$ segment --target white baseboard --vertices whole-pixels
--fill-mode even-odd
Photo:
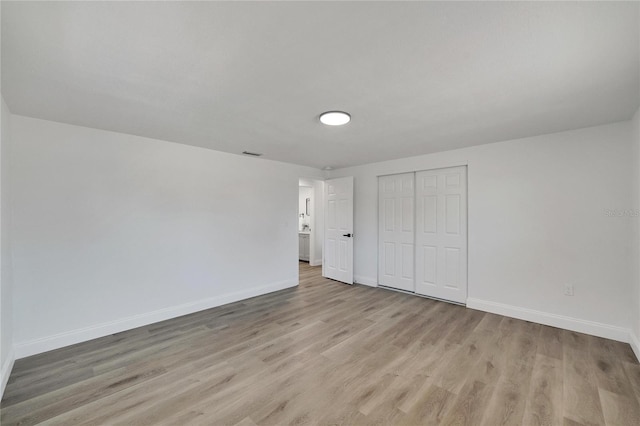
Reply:
[[[295,279],[278,282],[268,285],[253,288],[217,297],[210,298],[154,311],[78,329],[15,344],[14,349],[15,358],[18,359],[86,341],[162,321],[246,299],[297,286],[299,282]]]
[[[377,280],[375,279],[362,276],[354,276],[354,282],[359,284],[366,285],[372,287],[378,287]]]
[[[1,400],[7,383],[15,361],[15,355],[14,350],[12,347],[9,351],[8,357],[2,365],[0,372],[0,400]]]
[[[629,336],[629,343],[638,361],[640,361],[640,341],[633,331],[631,330],[630,329]]]
[[[322,259],[317,259],[313,261],[311,261],[309,262],[310,266],[321,266],[322,264]]]
[[[628,343],[630,338],[630,329],[622,327],[555,314],[509,305],[477,299],[472,298],[468,298],[466,306],[470,308],[515,318],[578,332]]]

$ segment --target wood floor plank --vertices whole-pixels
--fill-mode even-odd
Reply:
[[[623,362],[623,367],[632,386],[636,397],[640,402],[640,365],[636,362]]]
[[[392,381],[388,387],[381,392],[373,393],[370,399],[359,407],[359,411],[365,415],[370,419],[379,419],[387,417],[384,412],[380,407],[384,406],[395,413],[393,417],[397,417],[398,413],[394,412],[405,402],[416,396],[426,383],[428,378],[422,375],[415,375],[410,378],[393,374],[391,374]],[[372,417],[369,416],[374,413]]]
[[[480,349],[474,342],[462,344],[445,362],[444,358],[439,361],[442,366],[438,371],[437,378],[434,378],[434,383],[439,387],[447,390],[455,394],[459,394],[461,389],[467,381],[468,375],[470,371],[475,371],[482,361]]]
[[[443,420],[442,425],[478,425],[485,413],[489,401],[494,390],[492,386],[488,386],[481,382],[477,381],[469,381],[462,390],[460,394],[457,398],[453,407],[448,411]]]
[[[611,392],[601,388],[600,387],[599,392],[605,420],[607,425],[640,425],[640,406],[636,399]]]
[[[500,378],[495,386],[491,398],[488,402],[482,421],[482,425],[491,426],[521,424],[523,419],[531,374],[533,366],[526,363],[517,362],[511,359],[504,373]]]
[[[640,366],[628,345],[384,289],[346,285],[320,277],[320,268],[300,263],[300,286],[135,329],[17,361],[0,404],[1,425],[197,425],[352,424],[365,425],[498,424],[545,425],[635,425],[640,423]]]
[[[617,351],[615,351],[614,346],[609,344],[607,339],[589,336],[589,352],[593,366],[593,370],[596,382],[599,388],[622,395],[629,395],[633,393],[633,389],[622,364]]]
[[[563,392],[563,365],[560,359],[538,353],[535,361],[524,415],[523,424],[535,426],[550,426],[562,424],[563,418],[562,404]]]
[[[575,339],[575,333],[568,333],[571,337],[571,343],[564,346],[563,369],[564,384],[563,389],[563,414],[565,418],[585,425],[603,425],[605,422],[593,368],[593,363],[588,353],[588,337]],[[585,344],[584,348],[580,348],[581,343]]]
[[[548,357],[555,358],[559,360],[563,360],[563,351],[562,330],[554,327],[542,325],[540,329],[537,348],[538,348],[538,353]]]
[[[456,396],[450,392],[431,384],[420,397],[416,401],[408,412],[402,423],[407,425],[416,424],[438,424],[442,422],[446,413],[452,409]]]

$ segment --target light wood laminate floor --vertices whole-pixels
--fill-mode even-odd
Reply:
[[[341,284],[321,278],[319,268],[302,263],[299,287],[166,321],[17,361],[2,400],[1,425],[42,423],[55,425],[150,424],[242,424],[358,424],[589,425],[593,424],[640,425],[640,367],[628,345],[387,290]]]

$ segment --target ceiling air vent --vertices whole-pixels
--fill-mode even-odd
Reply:
[[[262,153],[258,153],[246,151],[243,151],[242,154],[257,157],[259,157],[263,155]]]

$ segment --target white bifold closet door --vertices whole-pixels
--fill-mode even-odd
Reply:
[[[460,303],[466,303],[467,295],[467,171],[466,166],[416,172],[416,293]]]
[[[379,284],[408,291],[415,292],[414,273],[414,245],[415,223],[414,217],[415,209],[414,201],[415,197],[415,173],[410,173],[385,176],[379,177],[379,249],[378,274]]]

